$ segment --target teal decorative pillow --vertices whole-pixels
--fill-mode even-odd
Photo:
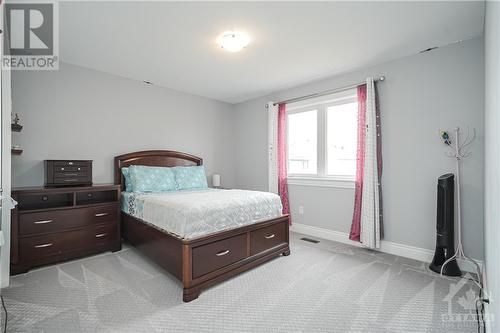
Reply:
[[[133,192],[158,192],[173,191],[177,189],[174,175],[171,168],[165,167],[155,167],[136,165],[129,166],[129,172],[132,184]]]
[[[175,180],[177,184],[177,188],[180,190],[189,189],[201,189],[208,188],[207,180],[204,167],[202,166],[190,166],[186,167],[173,167],[172,170],[175,176]]]
[[[130,172],[128,167],[125,167],[121,169],[121,171],[124,177],[125,181],[125,187],[126,191],[131,192],[133,192],[133,186],[131,181]]]

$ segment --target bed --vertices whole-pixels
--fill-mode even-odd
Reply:
[[[211,189],[184,191],[177,193],[153,194],[136,194],[127,192],[121,169],[133,165],[172,167],[179,166],[200,166],[203,162],[201,158],[181,152],[162,150],[153,150],[129,153],[115,157],[115,183],[122,186],[122,235],[125,240],[181,281],[183,285],[183,301],[188,302],[197,298],[202,290],[281,255],[286,256],[290,254],[289,241],[289,216],[276,211],[275,195],[263,192],[232,190],[215,190]]]

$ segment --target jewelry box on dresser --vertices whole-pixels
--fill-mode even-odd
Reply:
[[[44,168],[45,186],[50,187],[73,186],[92,185],[92,160],[44,160]]]

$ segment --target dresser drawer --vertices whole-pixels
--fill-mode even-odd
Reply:
[[[110,221],[114,221],[118,219],[118,204],[112,204],[114,205],[99,206],[84,208],[48,211],[33,213],[22,213],[19,217],[19,231],[20,235],[27,235],[47,233],[81,227],[94,224],[103,223]]]
[[[82,160],[48,160],[48,162],[53,164],[56,167],[71,167],[86,166],[92,161]]]
[[[87,213],[88,219],[94,224],[103,223],[118,220],[118,208],[119,208],[118,204],[110,204],[112,205],[95,206],[84,209]]]
[[[87,249],[118,241],[118,225],[115,223],[109,224],[91,226],[87,228],[78,230],[61,232],[38,236],[25,237],[20,240],[20,255],[22,260],[28,260],[32,261],[46,257],[83,249]]]
[[[54,178],[54,185],[70,185],[77,184],[88,183],[89,181],[88,177],[84,176],[85,177],[74,177],[58,178]]]
[[[54,172],[58,173],[63,172],[73,172],[86,171],[86,166],[78,166],[80,167],[74,166],[54,166]]]
[[[251,255],[259,253],[277,246],[281,244],[287,244],[287,236],[286,225],[282,223],[277,224],[262,228],[251,232],[250,237],[250,245]]]
[[[193,248],[192,255],[193,278],[196,278],[243,259],[246,257],[246,246],[247,248],[246,234],[236,236],[212,243]]]
[[[56,172],[54,173],[54,177],[56,181],[60,181],[61,177],[63,179],[74,177],[84,178],[83,177],[87,178],[88,176],[86,171],[71,171],[67,172]]]
[[[86,247],[89,242],[89,231],[84,229],[84,230],[69,231],[44,235],[40,236],[28,237],[20,239],[20,254],[21,260],[27,260],[32,261],[49,256],[61,254],[68,251],[80,249]]]
[[[105,243],[107,243],[118,240],[118,226],[115,222],[114,224],[97,225],[91,228],[89,234],[89,242],[94,245],[99,245]]]
[[[33,213],[28,213],[20,214],[19,219],[19,231],[20,235],[25,235],[46,233],[79,227],[89,224],[88,218],[82,209],[68,209],[66,210],[58,210]]]

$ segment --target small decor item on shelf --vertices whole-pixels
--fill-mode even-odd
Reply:
[[[20,146],[16,145],[13,145],[11,149],[11,153],[15,155],[20,155],[23,151]]]
[[[12,122],[11,127],[12,131],[19,132],[22,130],[23,126],[19,124],[19,120],[20,120],[19,116],[16,112],[15,115],[12,119]]]
[[[12,131],[17,132],[21,132],[21,131],[23,128],[23,126],[19,124],[19,116],[16,112],[16,114],[12,119],[12,124],[10,126],[12,130]]]
[[[15,125],[19,124],[19,120],[20,120],[18,113],[15,113],[15,115],[13,119],[13,124],[17,124]]]

